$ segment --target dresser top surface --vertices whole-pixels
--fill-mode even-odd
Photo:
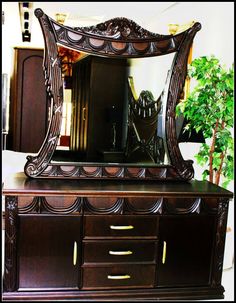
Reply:
[[[124,197],[127,196],[154,196],[158,195],[165,196],[207,196],[232,197],[233,193],[207,181],[203,181],[193,180],[188,182],[178,181],[146,181],[138,180],[133,181],[127,180],[122,181],[118,180],[88,180],[48,179],[33,179],[26,177],[24,173],[19,173],[10,177],[4,182],[2,191],[4,195],[63,195],[104,196],[120,196]]]

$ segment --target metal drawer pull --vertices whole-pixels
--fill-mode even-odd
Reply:
[[[109,254],[112,255],[129,255],[133,254],[133,252],[129,250],[127,251],[109,251]]]
[[[132,277],[129,275],[108,275],[107,278],[110,279],[118,279],[116,280],[125,279],[129,279]]]
[[[75,240],[74,242],[73,257],[73,265],[76,265],[77,261],[77,243]]]
[[[86,119],[86,109],[87,108],[83,107],[82,112],[82,120],[85,121]]]
[[[110,229],[117,230],[129,230],[134,228],[135,227],[131,225],[123,226],[119,225],[121,226],[114,225],[110,225]]]
[[[163,249],[162,260],[162,264],[165,264],[166,258],[166,241],[163,241]]]

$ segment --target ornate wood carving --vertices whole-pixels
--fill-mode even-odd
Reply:
[[[96,35],[100,37],[108,37],[116,39],[144,39],[161,38],[164,36],[156,34],[144,29],[138,25],[138,24],[131,20],[126,18],[120,17],[118,18],[111,19],[103,23],[98,24],[94,26],[85,27],[81,28],[79,27],[75,27],[74,30],[79,31],[83,31],[84,33]]]
[[[171,182],[163,182],[160,188],[157,183],[151,182],[151,188],[145,183],[141,182],[141,188],[137,189],[137,182],[109,182],[104,183],[101,187],[102,182],[94,182],[51,180],[49,186],[45,186],[48,181],[30,180],[23,177],[24,182],[17,180],[10,183],[10,187],[5,186],[4,193],[6,197],[6,219],[4,293],[4,300],[28,300],[33,299],[42,300],[74,298],[99,300],[99,296],[109,299],[115,293],[118,300],[129,298],[155,300],[162,298],[167,300],[171,297],[173,300],[187,298],[197,299],[216,298],[223,298],[224,289],[221,282],[228,207],[229,198],[233,197],[231,193],[208,182],[198,182],[194,185],[196,180],[188,184]],[[121,291],[112,289],[104,291],[89,290],[88,292],[80,290],[81,285],[77,289],[65,290],[63,286],[57,289],[46,290],[42,288],[38,289],[18,289],[18,269],[16,248],[19,248],[17,229],[22,229],[16,216],[23,216],[29,214],[35,217],[47,214],[53,214],[53,217],[69,214],[78,215],[82,227],[84,218],[88,219],[89,213],[101,216],[101,221],[110,215],[114,218],[124,215],[136,220],[138,214],[142,225],[142,219],[160,221],[161,217],[168,216],[173,219],[182,216],[190,222],[192,217],[202,217],[204,222],[210,217],[212,224],[205,226],[213,226],[208,236],[214,243],[209,245],[209,256],[212,252],[212,260],[208,263],[211,268],[211,280],[209,285],[207,278],[205,286],[194,285],[178,287],[159,287],[156,283],[154,288],[142,289],[137,295],[137,290],[133,291],[128,288]],[[155,242],[161,240],[161,230],[154,229],[155,237]],[[28,255],[33,260],[35,255]],[[19,197],[7,195],[16,195],[17,192]],[[25,206],[18,209],[20,204]],[[62,239],[60,234],[57,239]],[[60,218],[56,221],[60,224]],[[202,206],[207,203],[207,207]],[[207,212],[210,216],[205,216]],[[39,230],[39,240],[41,235]],[[197,256],[197,251],[193,258]],[[97,185],[93,187],[92,183]],[[202,233],[205,230],[201,228]],[[217,206],[217,214],[215,211]]]
[[[79,167],[79,165],[69,165],[64,163],[62,164],[50,163],[43,173],[39,176],[47,178],[50,177],[58,177],[81,178],[98,178],[106,179],[111,178],[134,179],[150,179],[159,180],[172,179],[173,177],[177,177],[172,168],[165,166],[161,166],[159,167],[155,166],[147,168],[134,166],[129,166],[119,165],[115,166],[115,164],[96,167],[84,164]],[[168,177],[166,176],[168,171]]]
[[[26,214],[35,213],[39,214],[46,213],[64,215],[76,212],[81,214],[85,213],[98,214],[120,214],[124,213],[129,214],[149,214],[172,215],[201,214],[201,213],[216,214],[214,205],[203,206],[208,202],[201,198],[181,200],[181,207],[178,205],[178,201],[173,201],[160,196],[151,198],[153,203],[150,202],[150,198],[142,198],[146,200],[140,208],[139,204],[136,197],[131,199],[122,197],[116,197],[111,200],[107,197],[102,198],[98,201],[90,201],[92,198],[82,197],[74,197],[74,203],[67,203],[62,207],[56,207],[49,202],[47,197],[41,196],[37,196],[33,198],[31,203],[24,207],[18,209],[18,214]],[[55,201],[58,199],[55,196]],[[219,231],[217,236],[220,236]]]
[[[194,170],[192,165],[193,161],[189,160],[185,161],[182,156],[179,148],[176,135],[176,131],[175,110],[177,102],[180,98],[180,95],[183,89],[186,76],[187,72],[187,61],[188,55],[192,42],[197,31],[201,30],[201,26],[199,23],[195,23],[188,31],[183,42],[181,46],[181,51],[177,52],[175,58],[171,75],[168,94],[166,114],[166,133],[167,145],[171,162],[175,168],[181,179],[189,180],[193,178],[194,174]]]
[[[61,214],[69,214],[73,212],[81,212],[82,204],[82,198],[79,197],[75,199],[74,203],[73,204],[68,206],[69,207],[54,207],[47,201],[46,197],[45,197],[38,196],[34,197],[31,203],[25,207],[19,208],[19,212],[20,214],[37,213],[42,213]]]
[[[156,34],[144,29],[133,21],[126,18],[115,18],[91,27],[77,27],[73,28],[60,25],[50,18],[47,19],[51,24],[58,42],[63,45],[71,47],[76,50],[94,54],[107,55],[114,57],[130,57],[134,58],[142,56],[156,56],[176,51],[180,45],[184,36],[183,33],[175,36],[169,35],[162,35]]]
[[[163,205],[163,199],[162,197],[158,198],[160,197],[156,198],[154,203],[151,206],[142,208],[137,208],[137,207],[133,205],[132,201],[129,201],[129,199],[125,199],[125,203],[124,208],[128,213],[137,214],[160,214],[162,213]]]
[[[121,214],[123,211],[123,207],[124,199],[122,198],[117,198],[116,202],[112,205],[110,207],[104,208],[95,207],[92,205],[91,204],[87,198],[84,198],[84,211],[86,211],[90,213],[97,214],[116,214],[114,213]]]
[[[18,200],[16,196],[6,196],[5,201],[6,205],[5,216],[6,223],[5,224],[5,258],[4,281],[4,287],[5,291],[15,291],[17,286],[16,284],[17,282],[16,275],[17,271],[16,256],[17,229],[17,208]]]
[[[144,158],[150,162],[155,163],[160,163],[164,162],[161,151],[163,147],[162,139],[157,136],[158,117],[161,107],[161,96],[155,101],[152,95],[147,91],[142,90],[137,100],[135,98],[130,84],[128,87],[128,98],[129,102],[128,119],[128,129],[125,156],[128,163],[130,158],[132,160],[129,162],[135,162],[135,155],[140,154]]]
[[[225,237],[226,237],[226,229],[228,210],[228,206],[229,200],[226,198],[220,198],[219,200],[217,218],[217,226],[215,248],[214,263],[212,275],[212,283],[215,287],[215,285],[220,285],[221,283],[222,274],[224,257]]]
[[[199,214],[200,212],[201,198],[197,198],[190,206],[185,205],[184,207],[177,207],[168,202],[168,200],[164,200],[164,214],[176,214],[180,215],[195,213]],[[186,204],[188,204],[187,202]]]
[[[185,31],[176,35],[163,35],[155,34],[144,29],[131,20],[124,18],[115,18],[99,24],[97,26],[74,28],[68,27],[57,23],[49,17],[40,9],[36,9],[35,14],[39,20],[45,40],[45,53],[44,64],[45,82],[48,94],[51,99],[51,118],[46,137],[37,156],[28,156],[25,171],[26,175],[30,177],[51,178],[101,178],[134,179],[173,180],[171,179],[189,180],[193,177],[194,173],[192,161],[184,161],[180,152],[176,136],[175,115],[175,107],[182,91],[187,70],[187,58],[191,44],[196,33],[201,27],[200,23],[195,23],[192,27]],[[176,52],[173,68],[170,78],[167,103],[166,114],[165,112],[167,145],[171,165],[157,167],[142,167],[137,174],[138,167],[135,168],[121,164],[116,166],[107,164],[102,166],[100,165],[93,166],[87,163],[66,163],[60,164],[51,162],[52,156],[56,147],[59,135],[62,116],[63,92],[63,86],[60,62],[57,49],[57,43],[74,50],[100,55],[107,57],[126,58],[136,58],[165,55],[169,53]]]

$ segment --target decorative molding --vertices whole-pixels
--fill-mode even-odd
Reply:
[[[184,160],[181,154],[177,140],[176,133],[176,129],[175,110],[177,102],[180,98],[180,95],[183,90],[184,85],[187,73],[187,63],[189,51],[191,47],[193,39],[196,34],[201,28],[200,23],[194,23],[194,25],[188,30],[184,40],[181,46],[181,51],[177,52],[174,62],[170,81],[168,95],[167,99],[166,120],[166,140],[170,158],[172,164],[175,168],[181,179],[185,180],[189,180],[194,177],[193,160]]]
[[[124,200],[123,198],[117,198],[116,202],[110,207],[106,208],[101,208],[95,207],[88,202],[90,201],[86,198],[83,199],[84,205],[84,211],[86,211],[90,213],[97,214],[120,214],[123,212],[123,208]]]
[[[194,202],[188,207],[187,206],[185,207],[180,208],[173,206],[170,202],[169,204],[168,199],[166,200],[164,200],[164,214],[174,214],[179,215],[192,214],[194,213],[199,214],[201,209],[201,207],[200,209],[202,199],[200,198],[196,198]]]
[[[17,253],[16,249],[17,245],[17,212],[18,198],[15,196],[6,196],[5,199],[5,206],[6,204],[5,213],[5,262],[4,277],[4,281],[3,286],[5,291],[15,291],[17,286],[16,271],[17,271],[16,264]]]
[[[170,166],[164,166],[143,167],[127,166],[120,164],[117,167],[112,164],[108,164],[101,166],[97,166],[97,167],[84,164],[78,165],[79,166],[64,163],[62,164],[50,163],[45,170],[41,173],[40,178],[46,178],[57,177],[62,178],[66,177],[71,179],[86,178],[91,178],[89,179],[97,178],[106,179],[110,178],[123,179],[144,179],[161,180],[182,179],[175,172],[174,168]]]
[[[184,33],[173,36],[174,35],[161,35],[153,33],[141,27],[133,21],[126,18],[115,18],[91,27],[77,27],[73,28],[61,25],[49,17],[48,16],[48,21],[53,29],[57,42],[62,45],[69,47],[75,50],[89,53],[115,57],[123,57],[136,58],[142,56],[156,56],[177,51],[181,44],[184,37]]]
[[[219,201],[218,205],[217,222],[216,232],[215,249],[214,261],[212,276],[212,283],[215,287],[215,285],[220,285],[221,283],[222,272],[223,268],[224,254],[225,241],[226,233],[227,218],[228,212],[228,206],[229,200],[226,198],[220,198]]]
[[[209,206],[206,209],[203,205],[207,203],[200,197],[195,199],[191,203],[187,200],[181,208],[175,206],[175,203],[171,203],[168,199],[161,196],[157,196],[154,200],[152,205],[148,207],[144,208],[139,208],[135,207],[135,198],[131,201],[128,199],[121,197],[117,197],[115,202],[106,207],[95,207],[89,202],[89,198],[85,197],[74,197],[75,201],[67,206],[61,207],[56,207],[51,205],[48,201],[46,196],[35,196],[30,204],[24,207],[19,208],[18,211],[19,214],[27,214],[34,213],[39,214],[46,213],[64,215],[76,212],[82,214],[85,212],[93,214],[119,214],[123,213],[134,214],[151,214],[174,215],[199,214],[203,213],[214,214],[216,208]],[[103,197],[104,201],[105,201],[106,197]]]
[[[137,214],[162,214],[163,208],[163,199],[162,197],[158,197],[151,207],[147,208],[139,209],[133,206],[132,202],[131,204],[126,198],[124,201],[124,211],[128,213]]]
[[[94,26],[84,27],[76,27],[73,29],[79,32],[81,31],[88,34],[92,34],[101,37],[109,37],[115,39],[147,39],[158,38],[160,39],[166,36],[162,35],[161,35],[153,33],[147,30],[146,30],[133,21],[129,19],[122,17],[117,17],[119,18],[114,18],[106,21],[106,22],[98,24]]]
[[[81,212],[82,204],[82,198],[78,197],[75,200],[72,204],[67,207],[55,207],[51,205],[47,201],[46,197],[37,196],[35,197],[34,197],[31,203],[25,207],[19,208],[19,214],[23,214],[36,213],[40,214],[43,213],[47,213],[64,215],[69,214],[73,212]]]

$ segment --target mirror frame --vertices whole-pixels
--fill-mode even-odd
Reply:
[[[50,178],[91,179],[132,179],[153,180],[190,180],[194,177],[193,160],[183,160],[178,144],[176,133],[175,108],[183,90],[187,72],[187,59],[195,35],[201,28],[201,24],[197,22],[188,29],[175,35],[162,35],[150,32],[129,19],[121,17],[112,19],[94,26],[73,28],[59,24],[39,8],[35,10],[35,15],[38,19],[43,33],[45,43],[43,68],[47,93],[51,103],[51,116],[44,142],[36,156],[28,156],[24,169],[26,176],[34,178]],[[66,162],[60,163],[51,161],[59,139],[62,117],[63,95],[63,84],[60,60],[57,47],[61,45],[74,50],[104,57],[121,58],[140,58],[165,55],[176,51],[171,70],[167,92],[167,100],[165,116],[166,144],[171,164],[145,166],[137,164],[121,163],[112,163]]]

